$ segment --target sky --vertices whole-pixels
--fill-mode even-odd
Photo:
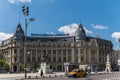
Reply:
[[[22,25],[23,31],[25,28],[25,17],[23,14],[22,10],[22,6],[24,5],[29,7],[29,16],[27,16],[27,19],[29,24],[27,30],[27,35],[29,36],[32,34],[30,33],[43,34],[65,34],[69,33],[70,35],[74,35],[74,33],[79,24],[82,24],[86,32],[87,37],[88,36],[97,37],[104,39],[109,40],[113,43],[113,48],[115,49],[119,49],[119,45],[118,38],[120,38],[120,0],[0,0],[0,42],[12,36],[13,32],[18,24],[20,23]],[[29,23],[29,19],[31,18],[35,18],[35,21]]]

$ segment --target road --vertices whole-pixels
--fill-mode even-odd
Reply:
[[[28,80],[120,80],[120,72],[113,72],[115,73],[103,74],[97,74],[89,76],[87,76],[84,78],[69,78],[65,76],[64,75],[63,73],[55,74],[49,74],[45,75],[45,77],[44,78],[40,78],[38,73],[31,73],[27,74],[28,78],[29,76],[33,79],[25,79]],[[0,74],[0,80],[25,80],[23,79],[24,77],[24,73],[19,74],[17,73],[13,73],[11,74]]]
[[[87,76],[84,78],[85,77],[79,78],[73,78],[63,77],[65,76],[61,77],[60,76],[58,77],[50,77],[52,78],[49,77],[37,79],[29,79],[32,80],[120,80],[120,73],[109,73],[111,74],[107,74],[95,75]]]

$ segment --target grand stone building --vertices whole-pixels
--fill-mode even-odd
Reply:
[[[35,36],[37,35],[31,36],[26,36],[26,58],[27,67],[30,67],[32,70],[36,65],[40,65],[41,62],[44,61],[50,64],[52,66],[50,66],[53,71],[64,71],[64,62],[77,63],[78,63],[81,65],[88,65],[92,67],[93,70],[96,66],[99,70],[105,70],[105,69],[107,54],[112,54],[112,51],[113,45],[111,42],[111,41],[99,38],[86,36],[85,29],[84,31],[83,27],[81,23],[78,28],[75,32],[75,36],[63,35],[65,36],[55,35],[48,35],[50,36],[43,35]],[[18,72],[22,70],[22,66],[24,65],[24,42],[25,38],[23,29],[22,29],[20,24],[18,24],[14,32],[12,37],[8,39],[3,41],[0,47],[1,53],[3,55],[3,59],[7,60],[7,61],[9,65],[11,73],[12,72]]]

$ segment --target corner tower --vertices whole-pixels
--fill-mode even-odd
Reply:
[[[79,24],[78,28],[76,29],[75,34],[76,38],[75,38],[77,41],[81,39],[86,39],[86,33],[84,29],[83,28],[82,24]]]
[[[23,42],[24,38],[24,32],[22,28],[21,29],[21,24],[19,23],[13,33],[13,38],[16,40],[22,40]]]

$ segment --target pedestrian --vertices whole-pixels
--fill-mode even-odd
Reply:
[[[91,72],[91,71],[90,67],[89,66],[87,70],[88,74],[89,76]]]
[[[98,71],[97,68],[95,68],[95,72],[97,75]]]
[[[43,77],[43,70],[41,68],[40,76]]]

